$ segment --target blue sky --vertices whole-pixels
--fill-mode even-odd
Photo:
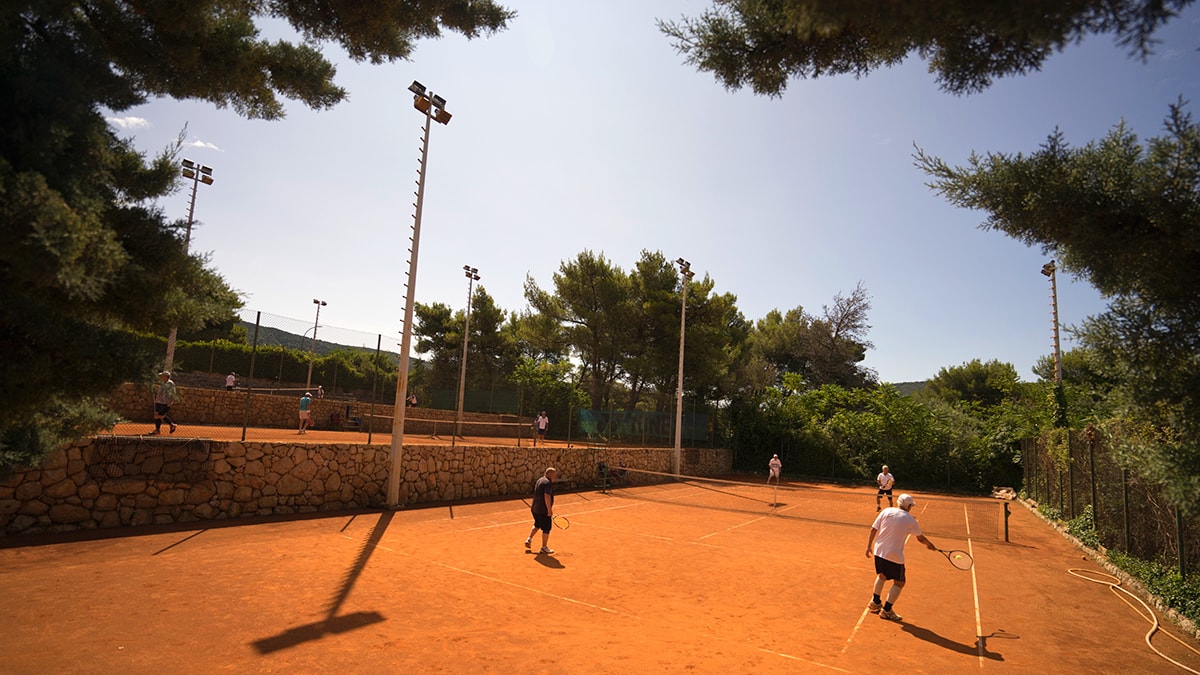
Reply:
[[[865,76],[792,81],[781,99],[725,90],[711,76],[686,66],[654,21],[698,14],[707,3],[631,0],[589,4],[523,0],[507,3],[520,14],[505,33],[470,41],[455,35],[419,44],[411,61],[379,66],[351,63],[332,45],[326,47],[350,100],[320,113],[292,103],[285,121],[251,121],[203,102],[156,100],[113,117],[113,124],[148,155],[168,146],[187,123],[185,157],[213,167],[215,184],[199,187],[192,243],[245,299],[247,308],[312,324],[314,298],[322,298],[321,337],[333,340],[338,328],[393,336],[400,334],[423,114],[413,109],[408,84],[416,79],[446,99],[452,122],[432,129],[415,299],[462,309],[468,292],[462,265],[478,267],[483,288],[507,311],[526,309],[522,288],[527,275],[547,289],[561,263],[592,249],[628,271],[646,249],[688,259],[699,277],[711,276],[717,293],[733,293],[748,320],[800,306],[813,313],[862,282],[871,296],[869,366],[886,382],[918,381],[975,358],[1010,361],[1025,380],[1037,358],[1052,351],[1048,280],[1038,272],[1049,256],[978,226],[984,214],[953,208],[924,185],[928,178],[913,166],[914,145],[959,166],[975,152],[1032,152],[1058,126],[1073,146],[1099,139],[1122,120],[1143,139],[1159,134],[1169,105],[1182,95],[1200,116],[1200,6],[1194,5],[1159,34],[1162,43],[1146,62],[1131,58],[1107,36],[1095,37],[1052,58],[1039,73],[999,81],[983,93],[961,98],[941,92],[919,59]],[[1090,287],[1063,274],[1059,276],[1060,321],[1068,326],[1104,309],[1103,299]],[[169,217],[186,218],[190,187],[160,202]]]

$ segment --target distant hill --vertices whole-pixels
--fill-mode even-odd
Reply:
[[[308,352],[311,347],[316,355],[323,356],[339,349],[349,351],[358,351],[372,353],[376,350],[356,346],[342,345],[317,339],[314,348],[312,338],[275,328],[260,325],[258,329],[258,346],[264,346],[275,345],[304,352]],[[241,325],[247,330],[247,343],[254,341],[255,324],[242,320]],[[395,361],[399,354],[385,350],[383,351]]]
[[[916,382],[888,383],[895,387],[902,396],[909,396],[924,388],[927,384],[927,381],[918,381]]]

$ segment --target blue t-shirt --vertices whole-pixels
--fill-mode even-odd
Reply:
[[[300,398],[299,410],[303,411],[307,411],[311,402],[311,398],[307,396],[304,396]]]
[[[548,514],[546,503],[545,496],[549,495],[551,504],[553,504],[554,498],[554,487],[553,482],[547,477],[543,476],[537,480],[535,484],[533,501],[531,508],[532,513],[539,515],[544,515]]]

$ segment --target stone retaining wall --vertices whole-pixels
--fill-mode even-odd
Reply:
[[[388,445],[231,442],[190,439],[101,437],[81,440],[51,455],[41,467],[19,471],[0,482],[0,530],[3,536],[151,524],[376,507],[384,507],[391,461]],[[534,481],[548,465],[558,467],[564,488],[592,488],[598,462],[668,472],[672,467],[673,449],[522,447],[461,445],[453,447],[441,445],[405,445],[402,466],[401,497],[406,504],[529,494]],[[720,475],[732,470],[732,453],[727,450],[685,449],[682,473],[694,475]]]

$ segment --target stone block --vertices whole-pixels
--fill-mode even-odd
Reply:
[[[114,479],[103,481],[100,486],[101,492],[119,495],[130,495],[139,494],[145,492],[147,488],[147,484],[145,480],[131,479]]]
[[[63,480],[56,483],[52,484],[45,488],[44,494],[48,497],[56,499],[62,499],[77,494],[77,487],[73,481],[69,480]]]
[[[43,488],[41,482],[31,482],[19,485],[13,492],[13,498],[19,501],[24,501],[38,497],[42,494]]]
[[[83,521],[90,520],[91,516],[90,512],[81,506],[70,504],[57,504],[49,508],[49,516],[51,521],[55,523],[79,523]]]
[[[159,455],[153,455],[146,458],[141,464],[139,472],[148,475],[154,475],[159,473],[162,471],[165,461],[163,457]]]
[[[216,493],[216,488],[214,484],[210,482],[205,482],[191,487],[188,491],[184,503],[192,505],[206,504]]]
[[[158,505],[175,506],[184,503],[186,493],[183,489],[173,488],[162,491],[158,498]]]
[[[18,534],[27,533],[36,526],[38,521],[36,517],[28,515],[16,515],[9,523],[5,529],[8,534]]]
[[[308,482],[302,480],[290,474],[281,477],[276,484],[276,488],[281,495],[298,495],[303,493],[308,487]]]
[[[59,449],[47,454],[41,465],[42,470],[65,470],[68,464],[67,452],[63,449]]]

